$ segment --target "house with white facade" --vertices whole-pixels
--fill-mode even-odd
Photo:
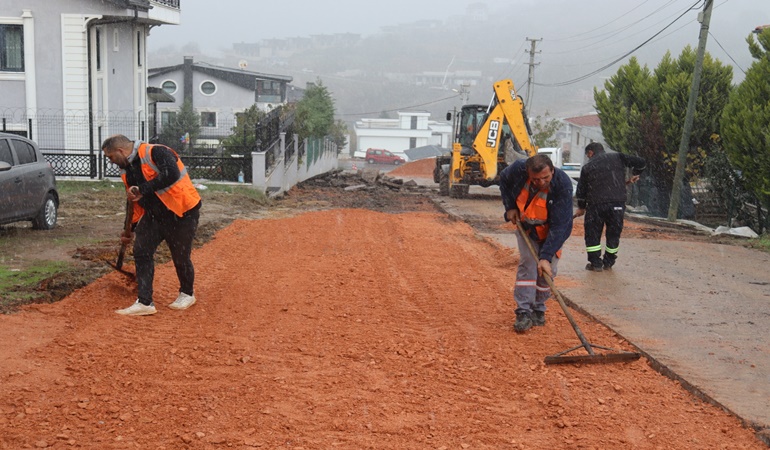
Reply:
[[[147,40],[154,26],[179,24],[181,16],[179,0],[0,0],[0,130],[18,133],[35,139],[44,151],[79,151],[99,148],[102,140],[112,134],[121,133],[133,138],[146,139],[149,108],[147,90]]]
[[[592,114],[567,118],[562,120],[568,125],[569,135],[570,162],[574,163],[578,163],[582,166],[584,162],[584,150],[587,145],[592,142],[598,142],[602,144],[606,150],[612,150],[605,141],[601,129],[601,122],[598,114]]]
[[[148,78],[150,86],[161,90],[172,97],[172,101],[156,104],[157,113],[153,131],[160,131],[164,124],[174,119],[185,101],[189,101],[193,109],[200,117],[201,139],[214,141],[219,137],[228,136],[235,123],[236,115],[255,105],[260,111],[268,112],[278,106],[286,104],[293,95],[292,76],[262,73],[246,70],[246,64],[242,63],[240,67],[232,68],[194,61],[192,57],[184,57],[183,64],[150,69]]]
[[[398,119],[370,119],[366,118],[358,120],[354,126],[357,144],[354,153],[355,157],[365,157],[367,148],[386,149],[408,160],[408,156],[404,152],[410,149],[431,145],[447,148],[451,148],[452,136],[451,138],[452,125],[448,122],[431,121],[429,112],[419,111],[421,112],[398,112]]]

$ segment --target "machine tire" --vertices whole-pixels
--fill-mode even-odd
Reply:
[[[32,225],[33,229],[45,230],[49,230],[54,228],[57,222],[58,212],[58,206],[53,194],[48,193],[45,198],[43,205],[37,215],[32,221]]]
[[[439,178],[439,195],[446,196],[450,194],[449,183],[449,175],[441,171]]]
[[[467,197],[469,190],[469,185],[465,184],[458,184],[452,186],[450,190],[450,197],[459,199]]]

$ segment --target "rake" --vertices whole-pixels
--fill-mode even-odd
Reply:
[[[561,293],[557,290],[551,277],[543,272],[542,276],[546,281],[568,320],[576,333],[582,344],[551,356],[546,356],[544,360],[545,364],[591,363],[606,363],[632,361],[639,359],[641,355],[635,352],[625,352],[602,346],[591,344],[582,332],[571,314]],[[516,223],[518,230],[521,235],[534,259],[538,260],[537,253],[529,237],[522,227],[521,223],[517,218]],[[568,354],[582,347],[589,354],[585,355],[570,355]],[[601,349],[609,352],[597,354],[593,348]]]

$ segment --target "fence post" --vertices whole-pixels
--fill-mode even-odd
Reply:
[[[256,188],[266,193],[267,188],[266,185],[266,154],[265,150],[260,152],[251,152],[252,162],[252,185]]]

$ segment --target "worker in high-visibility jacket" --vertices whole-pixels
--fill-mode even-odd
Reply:
[[[128,200],[134,202],[131,230],[125,230],[121,238],[125,242],[130,242],[135,237],[133,249],[138,289],[138,298],[131,306],[115,311],[122,315],[151,315],[157,312],[153,301],[154,255],[161,242],[165,241],[170,251],[180,285],[178,298],[168,305],[170,309],[185,310],[196,302],[194,294],[194,266],[191,259],[192,246],[198,224],[202,201],[179,156],[174,150],[166,146],[130,140],[125,135],[115,135],[106,139],[101,145],[106,157],[121,168],[121,174],[126,190]]]
[[[504,220],[514,222],[520,221],[523,227],[533,244],[538,257],[534,258],[521,235],[517,231],[517,238],[520,257],[513,294],[517,305],[514,327],[515,332],[523,333],[533,326],[545,326],[546,300],[552,295],[549,286],[543,276],[543,272],[552,278],[556,276],[561,248],[572,232],[572,183],[568,175],[560,169],[554,167],[548,155],[540,154],[528,158],[515,161],[500,173],[499,185],[505,210]]]

